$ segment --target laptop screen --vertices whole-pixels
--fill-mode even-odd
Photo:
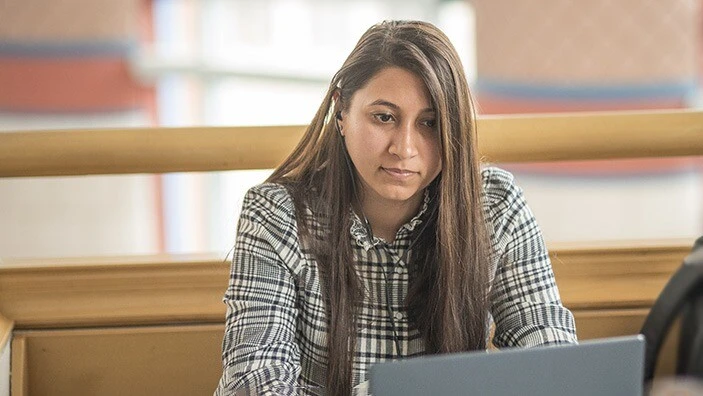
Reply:
[[[531,396],[570,395],[574,396],[611,395],[615,396],[642,395],[643,385],[644,336],[633,336],[592,340],[580,344],[551,346],[527,349],[509,349],[496,352],[473,352],[412,358],[379,363],[371,367],[370,380],[371,393],[375,396],[456,395],[510,395]]]

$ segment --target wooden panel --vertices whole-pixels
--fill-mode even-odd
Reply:
[[[610,337],[624,335],[629,335],[638,334],[644,321],[649,309],[630,309],[606,310],[574,310],[573,312],[576,320],[579,339],[583,340]]]
[[[0,266],[0,312],[15,321],[16,328],[143,324],[148,323],[220,322],[224,320],[225,308],[222,297],[227,286],[229,264],[213,256],[149,256],[113,258],[63,260],[17,261]]]
[[[15,322],[16,328],[179,323],[186,322],[223,322],[225,308],[222,299],[228,280],[229,264],[213,254],[196,256],[158,256],[40,260],[7,260],[0,268],[0,312]],[[627,246],[580,246],[572,244],[555,246],[550,250],[556,276],[565,305],[572,309],[597,308],[645,308],[650,306],[681,261],[689,252],[693,241],[671,241],[654,245],[644,245],[632,242]]]
[[[197,321],[221,322],[224,317],[224,305],[221,300],[227,285],[228,265],[220,262],[191,262],[183,265],[174,264],[167,265],[120,266],[97,268],[66,267],[59,269],[45,268],[41,271],[26,271],[3,276],[0,282],[1,288],[0,311],[16,320],[16,327],[47,327],[105,324],[167,323]]]
[[[300,138],[305,126],[277,126],[271,127],[184,128],[150,128],[122,130],[97,130],[22,132],[0,134],[0,177],[137,173],[163,173],[168,172],[274,168],[291,151]],[[490,162],[519,162],[655,157],[703,155],[703,112],[685,110],[663,111],[494,116],[479,118],[478,123],[480,153]]]
[[[564,303],[572,309],[591,308],[631,308],[651,306],[673,273],[681,264],[683,259],[690,253],[694,240],[688,240],[616,242],[593,244],[550,244],[550,255],[556,277]]]
[[[147,396],[158,395],[207,395],[213,393],[222,371],[221,360],[221,347],[224,325],[200,325],[196,326],[169,326],[145,328],[133,328],[25,331],[18,332],[18,336],[26,341],[26,361],[29,377],[28,394],[48,396],[117,395]]]
[[[11,355],[11,396],[28,396],[28,392],[29,380],[27,367],[26,338],[22,336],[15,336],[12,341],[11,348],[12,348]]]

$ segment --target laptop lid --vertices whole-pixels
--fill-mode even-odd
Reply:
[[[609,396],[643,395],[643,365],[645,341],[642,335],[584,341],[576,345],[563,345],[524,349],[517,348],[493,352],[476,352],[420,357],[379,363],[371,367],[370,376],[371,393],[376,396],[464,395],[545,396],[555,395],[590,396],[594,395]]]

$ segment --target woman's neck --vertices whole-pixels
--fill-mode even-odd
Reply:
[[[401,226],[409,221],[419,211],[423,196],[422,191],[405,202],[392,201],[377,199],[366,199],[363,205],[363,212],[370,225],[374,235],[382,238],[389,243],[393,242],[397,233]]]

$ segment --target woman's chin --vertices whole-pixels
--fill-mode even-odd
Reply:
[[[394,201],[399,203],[403,203],[408,201],[417,196],[417,194],[421,191],[417,188],[412,188],[406,187],[394,186],[389,188],[385,188],[380,191],[378,191],[378,195],[383,199],[389,201]]]

